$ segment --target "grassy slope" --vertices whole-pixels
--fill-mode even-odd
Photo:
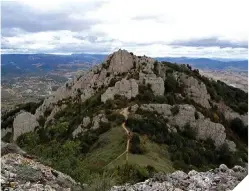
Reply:
[[[99,139],[93,146],[90,151],[85,158],[83,163],[87,164],[87,165],[91,164],[93,168],[102,168],[112,161],[113,163],[108,166],[108,168],[113,168],[113,167],[121,164],[125,164],[126,160],[125,159],[125,155],[114,161],[117,157],[125,151],[126,145],[126,138],[124,130],[120,127],[116,127],[111,129],[107,132],[101,135],[100,135]],[[133,154],[129,153],[129,158],[128,162],[132,164],[136,164],[141,166],[145,166],[150,165],[159,171],[167,172],[171,172],[174,170],[168,154],[166,145],[159,145],[150,141],[150,140],[145,137],[141,137],[142,142],[144,147],[146,151],[144,155]]]

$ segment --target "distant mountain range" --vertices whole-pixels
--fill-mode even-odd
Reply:
[[[177,57],[158,57],[157,60],[162,61],[166,61],[175,63],[180,64],[190,64],[192,67],[200,69],[204,69],[221,70],[225,70],[229,69],[236,70],[248,70],[248,60],[223,60],[204,58],[195,58],[181,57],[175,58]]]
[[[3,76],[8,75],[20,75],[30,73],[38,73],[46,72],[54,70],[65,67],[74,70],[88,68],[95,64],[101,63],[107,55],[99,54],[76,54],[66,55],[44,54],[2,54],[1,57],[1,68]],[[157,60],[162,61],[166,61],[175,63],[180,64],[189,64],[196,68],[201,69],[224,70],[230,69],[235,70],[248,70],[248,60],[241,60],[235,61],[223,60],[204,58],[199,58],[177,57],[156,57]]]

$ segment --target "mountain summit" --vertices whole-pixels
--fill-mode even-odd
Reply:
[[[2,116],[2,139],[9,141],[14,141],[28,153],[35,155],[42,161],[58,170],[69,175],[81,183],[91,183],[99,178],[103,180],[112,173],[112,184],[121,184],[127,182],[135,183],[146,179],[159,172],[172,172],[178,169],[186,171],[193,170],[207,170],[218,166],[223,163],[230,167],[247,163],[247,141],[248,137],[247,118],[247,93],[227,85],[220,81],[215,81],[200,75],[198,70],[192,68],[188,65],[180,65],[167,62],[160,62],[145,56],[137,56],[130,52],[120,49],[107,57],[103,63],[95,66],[84,74],[77,77],[63,85],[51,96],[46,99],[39,105],[31,105],[16,109]]]

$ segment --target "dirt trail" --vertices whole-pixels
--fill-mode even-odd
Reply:
[[[113,162],[119,158],[123,155],[126,154],[126,162],[128,162],[128,157],[130,145],[130,141],[132,137],[132,132],[129,131],[125,124],[125,123],[124,121],[121,126],[123,126],[121,127],[125,130],[127,137],[127,141],[126,150],[120,155],[115,159],[107,165],[105,166],[108,166],[113,163]],[[128,112],[128,108],[129,107],[125,108],[119,113],[122,114],[125,118],[125,122],[128,119],[129,111]]]

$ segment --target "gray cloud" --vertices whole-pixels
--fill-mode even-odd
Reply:
[[[132,18],[132,20],[136,20],[140,21],[145,20],[159,20],[160,18],[160,16],[156,15],[140,15],[142,16],[137,16]]]
[[[219,39],[215,37],[210,37],[212,38],[198,39],[182,41],[175,41],[172,43],[169,44],[172,45],[180,46],[195,47],[212,47],[216,46],[222,48],[229,48],[227,47],[236,48],[248,48],[248,44],[247,41],[241,42],[234,42],[226,40],[219,40]]]
[[[29,32],[52,31],[57,30],[61,30],[80,31],[89,29],[93,25],[94,25],[100,22],[97,20],[92,20],[81,18],[82,19],[70,18],[70,14],[75,13],[79,13],[81,14],[87,11],[95,9],[101,6],[103,2],[88,3],[82,4],[82,6],[73,7],[72,5],[67,5],[65,10],[58,11],[54,12],[43,12],[32,8],[26,5],[11,1],[2,1],[2,26],[5,36],[10,36],[14,35],[13,32],[13,28],[18,28],[25,31]]]

